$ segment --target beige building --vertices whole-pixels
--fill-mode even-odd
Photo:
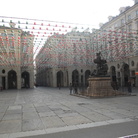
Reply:
[[[33,42],[34,36],[30,35],[28,32],[24,32],[23,30],[15,28],[15,24],[11,22],[10,25],[10,27],[0,26],[0,83],[3,87],[3,89],[20,89],[24,87],[31,88],[35,87],[34,86],[34,74],[33,69],[34,71],[33,62]]]
[[[87,79],[95,67],[93,61],[97,52],[101,52],[104,59],[106,59],[108,64],[108,73],[111,77],[113,81],[117,81],[120,86],[125,86],[130,78],[133,79],[133,85],[138,87],[138,76],[135,75],[138,70],[138,11],[138,1],[136,0],[132,7],[120,7],[120,14],[115,17],[109,16],[109,21],[106,23],[100,25],[100,29],[92,29],[92,33],[82,32],[73,31],[64,35],[54,35],[49,38],[46,42],[45,46],[40,51],[36,58],[36,63],[37,71],[36,82],[40,85],[57,87],[59,83],[62,86],[68,86],[70,82],[77,82],[82,84],[87,85]]]
[[[75,30],[65,35],[59,35],[61,34],[51,36],[46,42],[44,46],[40,51],[36,58],[36,65],[37,69],[36,83],[39,85],[57,87],[59,86],[64,87],[69,86],[69,83],[76,83],[80,84],[88,85],[88,81],[87,80],[91,72],[92,64],[90,52],[91,51],[89,43],[90,39],[90,33],[88,32],[80,32]]]
[[[130,78],[133,79],[133,84],[134,86],[138,86],[138,77],[135,72],[138,72],[138,5],[137,0],[136,0],[134,5],[131,7],[121,7],[120,10],[120,14],[115,17],[109,16],[109,20],[108,22],[104,24],[100,24],[100,29],[96,30],[93,30],[93,33],[91,34],[92,46],[94,53],[101,51],[103,57],[107,60],[109,69],[108,71],[111,76],[113,81],[117,81],[119,85],[123,86],[127,86],[127,82]]]

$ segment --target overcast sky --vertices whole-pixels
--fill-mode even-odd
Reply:
[[[98,25],[99,27],[99,23],[104,23],[108,21],[108,16],[115,16],[119,14],[119,8],[121,7],[134,5],[134,1],[132,0],[22,0],[24,1],[18,0],[1,0],[0,4],[1,6],[0,11],[1,15],[0,16],[6,16],[15,17],[28,18],[37,19],[48,20],[66,22],[72,23],[89,24],[93,27],[91,28],[97,28]]]

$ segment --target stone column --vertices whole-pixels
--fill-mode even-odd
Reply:
[[[0,82],[2,85],[2,76],[0,76]]]
[[[21,75],[20,71],[18,71],[17,76],[17,89],[21,89]]]
[[[67,79],[67,70],[64,70],[63,73],[64,78],[63,79],[64,83],[63,81],[64,85],[64,87],[67,87],[68,84],[66,83],[68,82]]]
[[[72,83],[72,71],[68,70],[68,74],[69,84]]]
[[[5,76],[5,88],[7,91],[8,87],[8,76],[9,75]]]
[[[136,75],[136,81],[135,79],[136,83],[136,87],[138,87],[138,75]]]
[[[53,70],[52,73],[52,77],[51,74],[51,70],[50,73],[50,77],[52,78],[49,78],[51,83],[53,87],[57,87],[57,83],[56,70]],[[53,85],[52,83],[53,81]]]
[[[29,81],[30,87],[30,88],[34,88],[34,73],[32,71],[30,74],[30,81],[29,79],[30,83]]]

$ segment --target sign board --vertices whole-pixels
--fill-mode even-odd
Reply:
[[[134,75],[138,75],[138,71],[134,73],[136,74]]]

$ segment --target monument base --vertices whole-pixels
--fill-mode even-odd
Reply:
[[[106,97],[111,96],[124,95],[125,93],[120,92],[116,90],[113,90],[112,86],[111,85],[111,78],[107,76],[101,77],[99,77],[95,76],[97,77],[92,77],[88,79],[89,83],[89,85],[86,91],[81,93],[83,95],[91,97]]]

